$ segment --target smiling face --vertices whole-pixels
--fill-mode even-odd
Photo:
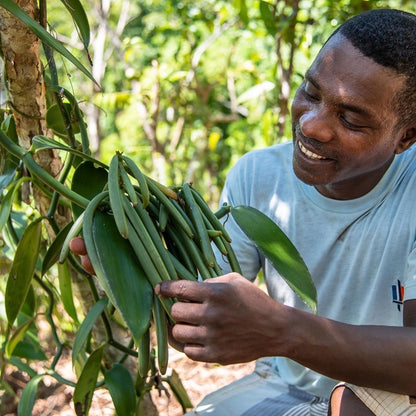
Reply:
[[[370,191],[379,181],[391,163],[395,154],[403,151],[410,147],[412,141],[407,139],[406,129],[397,129],[398,116],[393,110],[392,101],[396,93],[403,87],[405,79],[397,75],[395,71],[380,65],[364,55],[357,49],[341,34],[335,34],[323,48],[306,74],[305,79],[296,94],[292,107],[294,150],[293,166],[296,176],[307,184],[314,185],[322,195],[335,199],[351,199],[359,197]]]

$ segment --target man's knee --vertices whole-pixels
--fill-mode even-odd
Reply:
[[[344,386],[338,386],[333,392],[331,396],[329,408],[329,416],[374,416],[374,413],[369,410],[361,401],[351,390]]]

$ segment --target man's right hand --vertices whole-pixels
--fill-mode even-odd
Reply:
[[[84,269],[89,273],[95,276],[95,272],[88,255],[84,240],[83,238],[79,237],[75,237],[70,241],[69,246],[71,250],[71,251],[80,256],[81,260],[81,263]]]

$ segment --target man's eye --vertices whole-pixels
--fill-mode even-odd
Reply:
[[[348,120],[344,115],[340,115],[341,122],[348,128],[352,130],[359,130],[364,128],[365,126],[358,124],[353,123]]]
[[[309,82],[306,81],[303,89],[305,95],[308,99],[313,100],[315,101],[319,99],[318,95],[314,87],[311,86]]]

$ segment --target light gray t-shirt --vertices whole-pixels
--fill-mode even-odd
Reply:
[[[243,156],[229,172],[221,200],[231,205],[248,205],[257,208],[276,222],[288,236],[297,248],[311,272],[318,294],[318,314],[335,320],[358,325],[374,324],[379,325],[402,326],[403,300],[416,298],[416,252],[415,248],[416,232],[416,150],[412,148],[404,153],[396,156],[391,166],[377,185],[371,192],[357,199],[344,201],[323,197],[313,186],[306,185],[295,176],[292,166],[292,141],[267,148],[253,151]],[[304,304],[239,228],[230,216],[226,224],[245,277],[253,281],[262,267],[269,295],[284,304],[307,310]],[[276,370],[284,381],[317,396],[328,397],[335,381],[319,374],[285,358],[275,357]]]

